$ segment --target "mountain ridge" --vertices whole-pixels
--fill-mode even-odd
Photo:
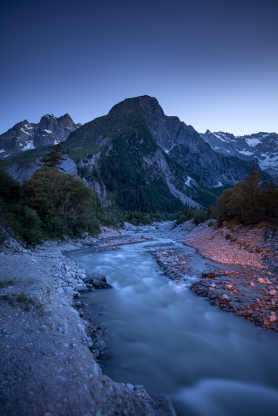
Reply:
[[[112,107],[108,114],[93,120],[72,131],[63,144],[67,159],[66,163],[71,168],[71,173],[75,172],[97,191],[103,205],[114,201],[121,209],[150,211],[163,210],[173,211],[183,204],[187,203],[192,206],[207,206],[215,201],[224,188],[232,186],[248,174],[254,162],[240,160],[239,158],[220,154],[212,149],[192,126],[180,121],[178,117],[166,115],[156,99],[145,95],[124,100]],[[46,146],[32,150],[27,150],[24,157],[20,155],[10,156],[2,162],[6,170],[19,179],[25,174],[30,175],[37,165],[37,159],[48,150]]]
[[[212,149],[221,154],[232,155],[237,157],[243,160],[256,161],[262,170],[270,175],[278,182],[278,133],[269,133],[265,132],[253,133],[249,135],[239,136],[235,136],[231,133],[217,132],[212,133],[208,129],[205,134],[200,133],[200,136],[209,144]]]
[[[75,124],[69,114],[67,114],[57,118],[52,114],[47,114],[41,117],[39,123],[29,123],[27,119],[24,120],[18,123],[6,132],[0,135],[0,150],[1,158],[7,157],[7,153],[11,154],[15,152],[20,152],[48,145],[52,145],[61,141],[65,141],[70,133],[82,124]]]

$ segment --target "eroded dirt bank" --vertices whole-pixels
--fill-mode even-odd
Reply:
[[[278,301],[278,234],[276,230],[266,225],[262,224],[256,227],[249,227],[235,226],[231,229],[226,227],[217,228],[209,226],[207,222],[196,227],[182,240],[183,244],[196,248],[205,257],[222,265],[217,267],[214,274],[204,273],[200,276],[201,280],[192,285],[191,290],[197,294],[208,298],[212,304],[217,306],[224,310],[254,322],[258,326],[278,332],[278,321],[277,317]]]
[[[0,364],[1,368],[0,383],[0,415],[76,416],[133,415],[176,415],[169,400],[163,396],[151,396],[140,386],[117,383],[103,375],[94,357],[102,349],[101,332],[106,328],[96,328],[81,318],[83,309],[87,305],[80,302],[78,288],[84,286],[86,275],[84,271],[64,256],[63,252],[79,249],[85,245],[96,243],[94,239],[72,243],[47,243],[32,250],[26,250],[13,241],[8,241],[2,248],[0,254],[1,277],[0,282]],[[111,236],[107,229],[103,236]]]

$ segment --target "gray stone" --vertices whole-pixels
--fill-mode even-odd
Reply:
[[[68,295],[73,296],[74,292],[73,288],[71,287],[64,287],[64,292]]]
[[[106,348],[106,344],[105,343],[102,339],[98,339],[93,345],[93,348],[96,350],[101,351]]]

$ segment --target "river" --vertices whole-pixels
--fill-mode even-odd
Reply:
[[[146,248],[150,243],[144,243],[122,246],[119,250],[96,253],[89,248],[67,254],[70,258],[80,264],[88,273],[94,271],[105,275],[114,289],[98,290],[82,295],[82,301],[89,303],[89,315],[95,323],[106,327],[109,331],[105,341],[112,358],[101,362],[103,373],[118,382],[143,385],[150,394],[164,394],[170,398],[178,415],[185,416],[278,416],[278,335],[258,328],[251,323],[213,307],[206,300],[191,293],[188,288],[195,275],[206,269],[208,260],[204,259],[191,248],[183,246],[184,251],[191,254],[191,272],[186,284],[177,286],[162,274],[155,260]],[[176,241],[157,239],[159,243],[179,245]]]

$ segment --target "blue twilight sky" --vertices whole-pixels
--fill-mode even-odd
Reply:
[[[85,123],[108,112],[113,105],[124,99],[145,94],[156,97],[167,115],[175,115],[201,133],[206,130],[230,132],[239,135],[262,131],[278,133],[278,0],[141,0],[136,2],[129,0],[57,0],[53,1],[27,0],[0,0],[0,94],[0,134],[7,130],[20,121],[38,122],[42,115],[51,113],[58,117],[68,112],[75,122]]]

